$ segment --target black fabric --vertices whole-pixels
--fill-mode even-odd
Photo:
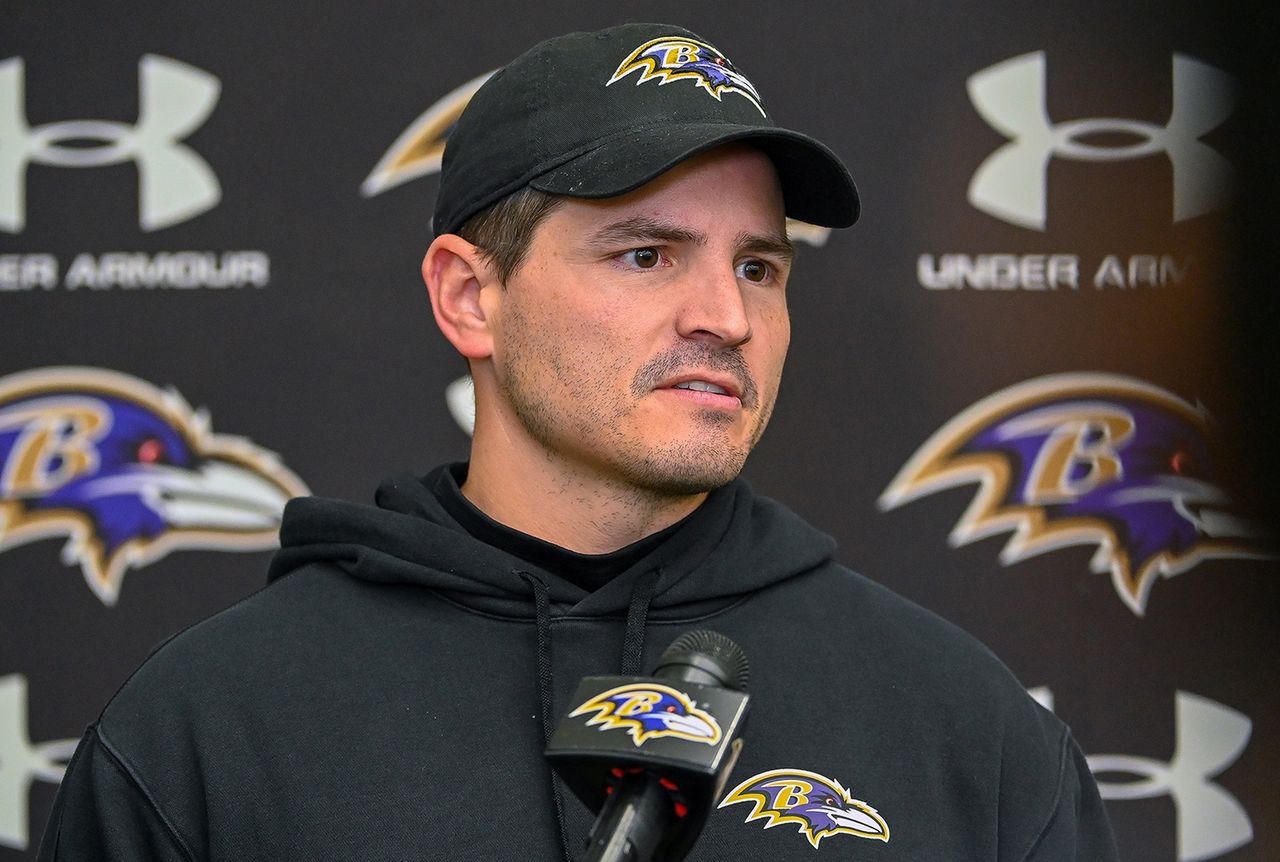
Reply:
[[[648,612],[656,586],[661,574],[660,570],[652,570],[641,575],[635,582],[626,618],[626,624],[620,673],[624,675],[639,675],[641,671],[640,663],[642,654]]]
[[[878,812],[890,828],[888,843],[842,832],[822,836],[819,850],[838,857],[895,860],[1112,860],[1116,856],[1096,788],[1065,726],[1035,703],[991,654],[958,629],[833,561],[831,540],[739,480],[713,494],[712,504],[610,582],[592,592],[460,532],[429,487],[436,477],[393,479],[378,490],[379,508],[315,499],[290,503],[267,589],[172,639],[145,663],[105,709],[68,770],[42,850],[42,859],[551,859],[579,851],[593,816],[566,794],[560,824],[543,748],[546,716],[570,712],[572,690],[583,675],[616,672],[633,609],[646,606],[640,666],[648,670],[672,639],[693,627],[718,630],[743,645],[752,665],[752,715],[731,784],[778,770],[803,770],[829,777]],[[736,803],[714,810],[689,860],[813,860],[815,847],[793,822],[748,821],[752,805]],[[642,578],[654,581],[647,603]]]
[[[536,575],[522,571],[522,576],[530,586],[534,597],[537,632],[537,664],[540,717],[543,730],[543,743],[549,743],[555,728],[553,709],[554,674],[551,662],[551,640],[549,603],[546,584]],[[565,825],[563,787],[557,777],[553,776],[551,789],[561,844],[565,860],[572,860]]]
[[[466,498],[460,489],[466,478],[466,463],[458,463],[436,472],[429,488],[442,507],[459,527],[483,543],[506,552],[544,570],[554,571],[567,580],[589,592],[601,586],[642,559],[683,526],[684,520],[611,553],[595,555],[577,553],[513,529],[490,518]],[[711,505],[721,505],[724,498],[720,497]]]
[[[186,862],[198,858],[188,847],[145,790],[130,773],[127,763],[114,754],[96,726],[90,726],[67,769],[77,779],[60,789],[49,822],[55,826],[40,848],[41,859],[112,860],[154,860],[158,862]]]

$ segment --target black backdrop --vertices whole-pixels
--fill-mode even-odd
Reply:
[[[1265,137],[1276,130],[1262,25],[1201,4],[1072,2],[1043,4],[813,3],[583,3],[167,4],[7,3],[0,15],[0,458],[0,783],[0,860],[32,857],[67,746],[155,643],[262,584],[270,531],[229,528],[177,535],[153,561],[116,559],[120,577],[97,579],[62,549],[78,521],[63,510],[33,533],[33,513],[75,465],[60,460],[25,485],[15,459],[34,445],[24,431],[33,397],[87,399],[124,380],[156,411],[167,386],[208,413],[214,431],[278,453],[282,467],[245,443],[236,457],[287,493],[310,492],[366,500],[380,476],[465,457],[468,439],[446,407],[445,389],[466,371],[434,329],[418,272],[436,180],[428,171],[369,195],[365,180],[411,124],[453,90],[546,36],[639,18],[679,22],[718,44],[761,90],[777,120],[826,140],[848,162],[864,196],[864,220],[850,232],[804,234],[791,290],[794,341],[775,422],[746,468],[749,479],[840,539],[842,560],[975,632],[1068,721],[1098,770],[1126,859],[1280,859],[1275,777],[1280,729],[1271,620],[1279,593],[1267,545],[1238,521],[1196,520],[1201,508],[1241,514],[1218,495],[1224,489],[1262,518],[1276,482],[1271,446],[1275,309],[1267,265],[1275,185]],[[1016,478],[999,503],[1024,515],[954,548],[947,539],[978,492],[977,475],[895,502],[885,491],[926,441],[975,404],[1018,385],[1019,409],[1071,408],[1078,446],[1055,498],[1024,499]],[[1076,514],[1082,529],[1019,561],[1007,556],[1009,537],[1038,513],[1052,523],[1105,477],[1088,453],[1116,453],[1129,480],[1161,486],[1163,474],[1128,457],[1166,436],[1187,435],[1205,489],[1142,515],[1182,528],[1135,551],[1115,500]],[[1034,169],[996,179],[1005,201],[1040,189],[1044,209],[1022,207],[1022,224],[969,200],[974,173],[1016,136]],[[1107,569],[1128,548],[1138,562],[1166,550],[1173,562],[1126,594]],[[1017,57],[1015,92],[1002,98],[975,85],[974,75]],[[1099,442],[1098,409],[1132,422],[1129,438]],[[1209,175],[1216,157],[1235,169],[1242,205]],[[971,430],[992,430],[1009,412],[985,412]],[[1056,287],[1040,287],[1039,264],[1060,274]],[[199,197],[202,162],[218,189]],[[977,273],[939,286],[962,263]],[[989,123],[993,110],[1018,129]]]

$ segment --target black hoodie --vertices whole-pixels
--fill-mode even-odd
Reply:
[[[1081,755],[1062,723],[1034,703],[1004,667],[976,641],[935,616],[831,561],[835,542],[774,501],[755,496],[741,479],[720,490],[668,535],[641,548],[629,566],[594,590],[471,536],[432,490],[444,473],[397,479],[380,487],[376,507],[304,498],[288,504],[268,588],[171,639],[134,674],[87,732],[62,784],[41,852],[41,859],[182,860],[490,860],[577,858],[592,816],[551,777],[541,755],[545,736],[583,675],[646,671],[672,639],[690,628],[713,628],[741,643],[751,662],[752,715],[743,755],[689,860],[812,859],[815,847],[829,857],[884,860],[1110,860],[1116,857],[1101,801]]]

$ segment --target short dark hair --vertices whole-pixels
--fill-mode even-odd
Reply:
[[[495,267],[499,279],[504,285],[525,260],[537,225],[561,204],[565,198],[525,186],[470,217],[457,231],[458,235],[478,248],[483,257]]]

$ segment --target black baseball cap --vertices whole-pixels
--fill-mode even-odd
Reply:
[[[455,232],[469,217],[526,185],[553,194],[584,198],[610,198],[635,190],[685,159],[722,144],[744,140],[771,157],[781,182],[787,216],[825,227],[850,227],[860,211],[857,190],[845,166],[830,149],[809,136],[775,126],[754,86],[719,50],[686,29],[666,24],[630,23],[591,33],[577,32],[543,41],[495,73],[473,96],[446,142],[433,225],[436,234]]]

